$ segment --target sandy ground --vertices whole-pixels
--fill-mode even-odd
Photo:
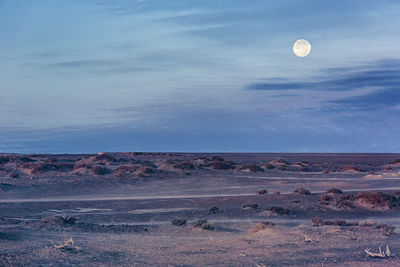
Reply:
[[[400,225],[400,178],[398,174],[400,154],[221,154],[213,160],[211,154],[156,154],[114,153],[105,155],[4,155],[0,157],[0,266],[246,266],[380,266],[400,266],[400,242],[399,233]],[[380,246],[384,252],[389,247],[391,256],[383,258],[368,257],[365,251],[378,252]],[[343,192],[325,194],[329,188],[340,188]],[[312,194],[306,192],[292,193],[297,188],[307,188]],[[360,191],[374,191],[370,194],[361,196]],[[103,173],[101,168],[95,171],[95,165],[107,168]],[[257,194],[260,189],[267,189],[267,193]]]

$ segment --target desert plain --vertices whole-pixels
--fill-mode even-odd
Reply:
[[[222,154],[196,153],[134,153],[60,154],[0,154],[0,266],[361,266],[400,266],[400,154],[332,154],[226,153]]]

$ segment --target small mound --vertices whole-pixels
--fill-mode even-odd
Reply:
[[[359,173],[364,171],[360,168],[356,166],[346,166],[339,169],[341,170],[338,171],[345,173],[354,174]]]
[[[290,212],[290,210],[283,207],[279,207],[273,206],[274,207],[267,208],[265,212],[263,213],[266,215],[276,215],[280,216],[289,214]]]
[[[278,159],[276,160],[271,160],[267,163],[269,164],[274,165],[290,165],[290,162],[287,161],[283,159]]]
[[[254,164],[247,164],[242,166],[238,169],[242,171],[257,172],[265,172],[263,168],[258,165]]]
[[[343,191],[337,188],[331,188],[325,193],[330,194],[343,194]]]
[[[304,195],[311,195],[311,192],[309,190],[302,188],[298,188],[292,192],[294,193]]]

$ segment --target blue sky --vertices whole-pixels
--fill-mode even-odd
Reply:
[[[0,152],[33,152],[70,153],[110,151],[306,152],[400,152],[400,115],[400,2],[391,0],[335,0],[270,1],[206,0],[0,0]],[[291,46],[298,38],[307,38],[313,46],[310,56],[303,58],[294,57]]]

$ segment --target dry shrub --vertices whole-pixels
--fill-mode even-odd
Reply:
[[[275,167],[275,166],[271,164],[267,164],[264,166],[266,170],[267,168],[268,170],[276,168]]]
[[[73,163],[63,162],[56,162],[50,165],[50,167],[55,171],[65,172],[69,172],[73,170],[75,165]]]
[[[135,176],[140,177],[147,177],[151,175],[152,174],[158,172],[153,168],[144,166],[140,166],[139,168],[134,171]]]
[[[274,227],[276,225],[275,223],[266,221],[267,222],[260,222],[256,224],[255,225],[251,230],[250,232],[252,233],[256,233],[260,231],[265,230],[265,229]]]
[[[176,217],[171,221],[172,225],[179,226],[185,226],[187,222],[187,220],[179,217]]]
[[[91,173],[93,173],[95,175],[105,175],[111,173],[111,170],[108,168],[104,166],[98,165],[95,166],[91,168]]]
[[[121,177],[129,175],[134,173],[139,167],[140,166],[135,165],[120,165],[122,166],[118,166],[115,170],[115,175],[119,177]]]
[[[283,207],[278,207],[274,206],[274,207],[267,208],[266,210],[274,214],[282,216],[282,215],[286,215],[290,213],[290,210]]]
[[[210,208],[209,210],[209,214],[215,214],[219,212],[219,208],[214,206],[215,207]]]
[[[364,204],[371,205],[372,207],[379,208],[387,208],[391,209],[392,208],[399,207],[400,201],[398,197],[397,196],[386,193],[380,192],[359,192],[356,198],[358,201]]]
[[[211,163],[211,167],[216,170],[227,170],[234,169],[235,167],[235,163],[230,161],[212,161]]]
[[[10,161],[10,157],[2,155],[0,155],[0,164],[5,164],[9,162]]]
[[[117,162],[117,159],[112,155],[108,153],[99,153],[94,156],[90,157],[89,160],[95,162],[99,162],[108,163]]]
[[[195,168],[195,166],[191,163],[188,161],[183,161],[178,163],[177,163],[172,166],[176,169],[189,170],[194,170]]]
[[[346,195],[342,195],[334,199],[333,203],[331,204],[335,207],[339,209],[353,209],[354,207],[353,200],[354,202],[354,196],[351,194],[344,194]]]
[[[259,189],[261,190],[257,190],[256,193],[260,195],[262,194],[266,194],[269,192],[265,189]]]
[[[285,171],[289,170],[287,166],[286,165],[282,165],[277,168],[277,169],[281,171]]]
[[[330,195],[324,194],[322,196],[321,194],[320,200],[320,204],[324,205],[328,205],[332,202],[334,198]]]
[[[311,192],[309,190],[302,188],[298,188],[292,193],[295,193],[305,195],[311,195]]]
[[[224,161],[224,159],[222,157],[218,156],[212,156],[211,159],[211,161]]]
[[[193,227],[200,228],[204,230],[213,230],[216,228],[205,219],[200,219],[198,220],[192,224]]]
[[[64,226],[68,226],[75,225],[77,220],[77,218],[68,216],[62,216],[56,215],[58,216],[51,216],[43,218],[42,221],[43,223],[55,225]]]
[[[240,170],[244,170],[252,172],[264,172],[264,169],[261,167],[255,164],[247,164],[242,166],[241,165]]]
[[[20,166],[23,170],[26,170],[33,174],[41,174],[51,170],[52,169],[50,165],[45,163],[39,162],[28,162],[30,163],[25,163]]]
[[[400,163],[400,159],[396,159],[393,161],[388,163],[390,164],[391,164],[391,165]]]
[[[243,207],[243,209],[257,209],[258,208],[258,204],[252,203],[247,203],[249,204],[245,204]]]
[[[324,221],[324,225],[334,225],[342,227],[354,226],[358,226],[360,224],[357,222],[347,222],[344,220],[338,219],[333,220],[335,221]]]
[[[12,171],[14,172],[9,173],[8,176],[10,178],[20,178],[20,174],[16,172]]]

